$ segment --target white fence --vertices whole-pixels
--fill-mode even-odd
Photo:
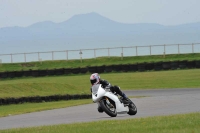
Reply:
[[[83,60],[81,59],[95,58],[105,56],[109,57],[112,56],[117,56],[121,57],[126,56],[135,56],[152,55],[175,54],[196,53],[200,53],[200,43],[192,43],[190,44],[170,44],[158,45],[138,46],[120,47],[102,48],[90,49],[70,50],[56,51],[40,52],[22,53],[4,54],[0,54],[0,64],[3,63],[13,63],[22,62],[22,63],[38,61],[51,60],[65,60],[78,59]]]

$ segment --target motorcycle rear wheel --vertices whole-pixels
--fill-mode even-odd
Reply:
[[[103,109],[106,114],[112,117],[116,117],[117,115],[116,107],[114,106],[111,108],[107,103],[105,100],[101,100],[100,103],[101,108]]]

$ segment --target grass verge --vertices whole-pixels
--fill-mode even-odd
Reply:
[[[41,133],[95,133],[108,133],[106,132],[125,133],[199,133],[200,129],[200,113],[193,113],[189,114],[183,114],[167,116],[159,116],[155,117],[141,118],[122,120],[99,121],[97,122],[80,123],[72,124],[65,124],[59,125],[45,126],[29,128],[22,128],[16,129],[2,130],[1,133],[32,133],[36,133],[34,132]]]
[[[41,111],[55,109],[59,108],[63,108],[73,106],[77,106],[79,105],[92,103],[92,100],[90,99],[85,99],[83,100],[71,100],[65,101],[51,102],[35,103],[27,103],[14,105],[10,105],[0,106],[0,117],[8,116],[13,115],[28,113]]]
[[[89,78],[90,74],[86,74],[82,75],[60,76],[45,77],[41,77],[35,78],[33,77],[16,79],[8,79],[0,80],[0,98],[9,97],[35,96],[45,96],[59,94],[90,94],[90,83]],[[200,81],[199,83],[200,75],[200,69],[189,69],[187,70],[177,70],[161,71],[139,72],[115,73],[107,73],[109,74],[104,73],[100,74],[101,78],[108,80],[111,84],[120,86],[122,90],[154,89],[177,88],[200,88]]]
[[[200,60],[200,55],[199,53],[196,53],[192,54],[177,54],[165,55],[165,57],[162,56],[164,55],[138,56],[129,56],[123,57],[123,61],[121,58],[122,57],[99,57],[95,59],[85,59],[81,62],[80,60],[71,60],[65,61],[67,60],[46,61],[41,62],[43,63],[38,62],[20,63],[3,63],[0,67],[0,72],[7,71],[13,71],[30,70],[28,69],[36,70],[40,70],[60,68],[74,68],[78,67],[97,66],[107,65],[120,64],[132,64],[146,62],[150,62],[167,61],[186,60]]]

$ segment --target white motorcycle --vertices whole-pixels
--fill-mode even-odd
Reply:
[[[120,98],[118,95],[111,92],[110,89],[104,89],[101,84],[97,84],[92,86],[92,99],[94,103],[97,103],[100,108],[107,114],[112,117],[116,117],[118,113],[119,114],[124,114],[126,113],[130,115],[135,115],[137,113],[137,109],[134,103],[129,99],[129,104],[124,104],[121,96]]]

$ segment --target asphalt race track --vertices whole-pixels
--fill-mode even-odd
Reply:
[[[0,130],[4,129],[15,128],[29,127],[47,125],[51,125],[58,124],[83,122],[98,121],[103,120],[126,119],[130,119],[143,117],[156,116],[165,115],[178,114],[194,112],[200,112],[200,89],[168,89],[166,90],[150,90],[128,91],[124,92],[129,96],[146,96],[141,98],[132,98],[132,100],[136,105],[138,109],[138,113],[134,116],[130,116],[127,114],[118,114],[118,116],[114,118],[110,117],[104,113],[98,113],[97,109],[97,105],[91,101],[91,104],[65,108],[38,112],[19,115],[4,117],[0,118]]]

